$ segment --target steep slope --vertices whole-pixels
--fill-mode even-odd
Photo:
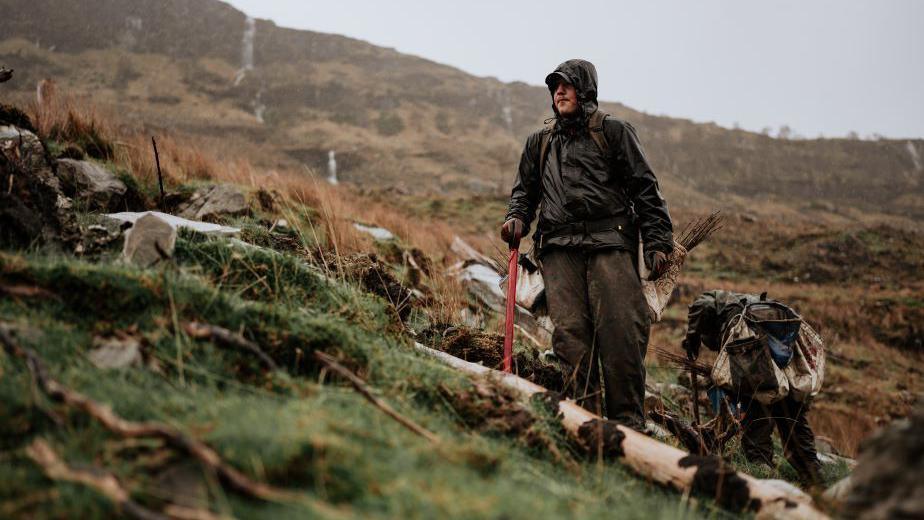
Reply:
[[[244,14],[217,0],[121,1],[77,1],[71,2],[2,0],[0,62],[17,70],[16,79],[1,92],[21,100],[32,97],[38,80],[49,76],[62,85],[162,129],[204,137],[224,149],[274,168],[308,167],[320,174],[326,172],[330,150],[335,151],[340,178],[372,187],[398,187],[419,192],[504,192],[510,184],[524,136],[538,127],[549,112],[545,88],[476,77],[447,66],[341,36],[281,28],[266,20],[248,21]],[[670,196],[702,205],[728,202],[733,194],[752,201],[775,202],[800,210],[810,208],[849,214],[850,208],[915,218],[924,217],[924,141],[863,141],[843,139],[782,140],[748,132],[644,114],[616,103],[603,103],[604,109],[636,124]]]

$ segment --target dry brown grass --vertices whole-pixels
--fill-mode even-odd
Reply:
[[[323,266],[338,265],[352,254],[374,251],[372,238],[357,230],[353,224],[357,222],[384,227],[396,235],[404,244],[421,250],[435,265],[427,283],[434,296],[431,311],[439,321],[454,322],[466,300],[464,291],[458,282],[443,275],[444,268],[451,260],[450,245],[455,235],[453,228],[445,222],[424,220],[363,196],[348,186],[333,186],[306,171],[256,169],[247,159],[223,156],[216,146],[193,138],[159,132],[156,138],[161,170],[168,189],[191,182],[204,180],[234,184],[253,190],[263,189],[276,192],[281,196],[277,211],[319,248],[310,254],[321,257]],[[56,92],[52,82],[44,89],[42,103],[33,102],[28,110],[40,137],[63,145],[77,144],[92,157],[109,160],[130,173],[140,184],[154,186],[157,181],[157,170],[150,132],[122,124],[116,115],[101,110],[88,100]],[[341,275],[346,269],[337,269]]]
[[[808,412],[808,417],[813,429],[816,434],[830,439],[833,446],[838,452],[847,457],[856,457],[858,453],[860,444],[879,428],[875,420],[869,416],[866,410],[846,407],[816,407]]]
[[[224,166],[215,154],[189,143],[181,142],[169,135],[155,136],[162,174],[167,183],[180,184],[198,180],[209,180],[217,178]],[[157,182],[157,168],[151,136],[140,132],[133,132],[123,136],[117,144],[114,161],[132,173],[140,182],[147,183]]]
[[[338,265],[350,255],[375,250],[371,237],[355,228],[353,224],[357,222],[380,226],[392,232],[406,245],[420,250],[436,264],[429,277],[429,287],[434,296],[430,310],[435,320],[448,323],[457,321],[459,313],[466,303],[465,291],[457,281],[443,274],[444,269],[453,259],[449,249],[454,236],[453,228],[445,223],[414,218],[399,210],[368,199],[347,186],[333,186],[318,178],[301,172],[285,171],[264,172],[256,170],[246,161],[236,161],[219,169],[215,179],[257,189],[275,190],[282,195],[281,213],[289,222],[298,227],[300,233],[309,237],[319,246],[315,253],[321,257],[324,265]],[[299,223],[298,210],[304,207],[315,208],[317,218],[307,218],[304,224]],[[340,268],[336,274],[342,274],[346,269]]]
[[[39,135],[43,139],[78,146],[90,156],[101,159],[109,159],[114,155],[113,143],[114,129],[109,122],[113,119],[104,114],[92,103],[85,99],[79,99],[67,94],[59,94],[54,87],[54,83],[49,81],[39,88],[42,93],[41,102],[33,101],[28,108],[29,116]]]

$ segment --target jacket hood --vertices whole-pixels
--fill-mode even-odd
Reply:
[[[596,67],[590,62],[580,59],[572,59],[562,63],[551,73],[545,78],[545,82],[552,96],[559,80],[563,79],[575,87],[579,103],[583,111],[583,116],[588,117],[598,109],[597,96],[597,87],[598,83]],[[557,114],[557,110],[553,103],[553,111]]]

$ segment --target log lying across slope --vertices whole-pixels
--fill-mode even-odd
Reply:
[[[692,493],[714,498],[720,505],[734,511],[749,510],[767,517],[810,519],[828,518],[825,514],[816,509],[810,497],[799,489],[780,481],[761,480],[735,471],[719,457],[692,455],[589,412],[570,400],[559,400],[558,405],[564,428],[590,449],[604,456],[617,458],[642,477],[685,493]],[[460,359],[417,343],[417,349],[467,373],[489,377],[527,397],[548,392],[545,388],[512,374],[505,373]]]

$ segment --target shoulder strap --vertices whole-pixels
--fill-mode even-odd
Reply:
[[[608,144],[605,137],[603,124],[607,114],[598,109],[591,116],[588,121],[588,129],[591,137],[605,156],[608,154]]]
[[[608,144],[605,137],[603,124],[607,114],[599,109],[591,115],[588,121],[588,129],[591,137],[605,156],[608,154]],[[554,120],[547,124],[543,132],[540,143],[539,169],[540,177],[544,169],[545,163],[555,124]]]
[[[540,146],[539,167],[539,175],[541,179],[543,173],[549,146],[553,135],[553,131],[555,124],[554,120],[546,124],[546,125],[541,136]]]

